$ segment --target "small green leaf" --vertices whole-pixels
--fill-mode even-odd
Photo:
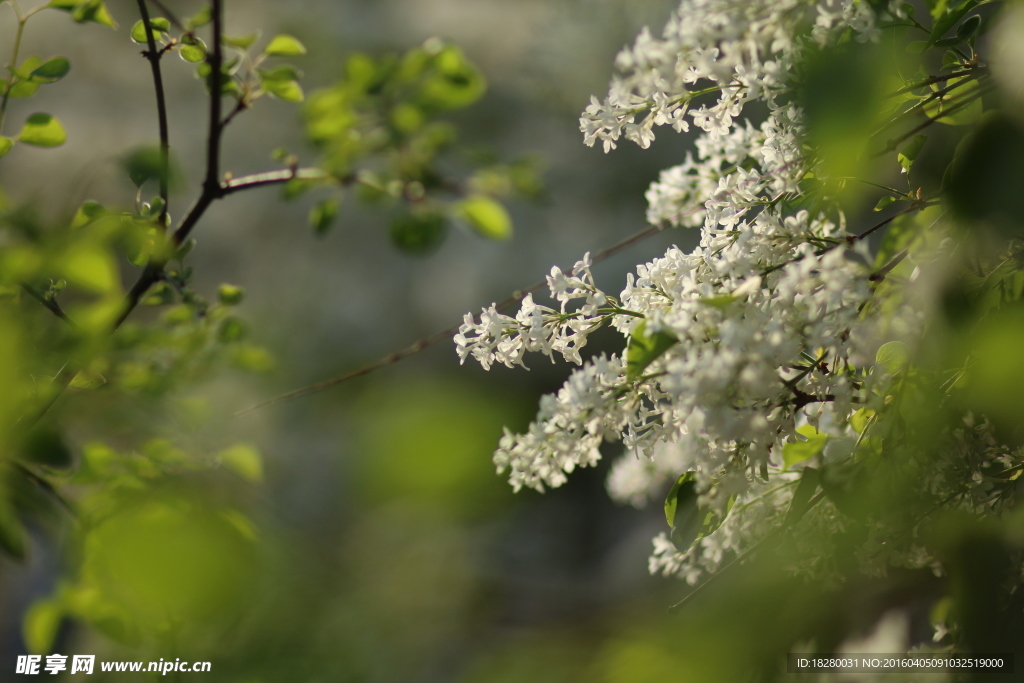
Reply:
[[[6,156],[12,149],[15,143],[16,142],[12,139],[4,136],[0,136],[0,158]]]
[[[881,198],[875,206],[873,210],[876,211],[880,211],[897,201],[896,198],[890,195],[886,195]]]
[[[729,294],[710,297],[704,297],[699,300],[701,304],[716,308],[724,309],[725,308],[739,299],[739,297]]]
[[[269,56],[275,56],[290,57],[303,55],[307,53],[305,46],[297,39],[289,35],[283,34],[274,37],[266,47],[264,53]]]
[[[259,37],[258,33],[241,36],[223,36],[222,43],[227,46],[245,50],[252,46]]]
[[[919,155],[927,139],[926,135],[916,135],[898,154],[898,160],[901,165],[908,173],[912,167],[914,162]]]
[[[446,226],[446,221],[442,215],[434,213],[413,213],[398,218],[390,225],[390,236],[393,244],[402,251],[412,254],[424,254],[438,247],[443,242]]]
[[[59,120],[49,114],[37,113],[30,116],[26,121],[17,139],[22,143],[47,148],[61,146],[66,140],[66,133]]]
[[[218,297],[221,304],[226,305],[237,305],[244,299],[244,289],[237,286],[225,283],[220,285],[218,291]]]
[[[207,54],[207,49],[205,43],[199,38],[192,40],[184,40],[178,51],[181,58],[185,61],[191,63],[199,63],[205,61]]]
[[[310,223],[317,235],[324,235],[330,228],[338,214],[339,208],[339,200],[331,198],[323,201],[316,204],[311,208],[309,217]]]
[[[851,428],[858,434],[862,434],[867,427],[871,418],[876,414],[874,410],[866,407],[858,410],[852,415],[849,421]]]
[[[260,482],[263,477],[263,466],[261,457],[258,451],[250,445],[238,444],[221,452],[219,456],[221,464],[232,470],[248,481],[253,482]]]
[[[690,498],[692,493],[694,500],[696,495],[693,489],[695,475],[694,472],[687,472],[679,477],[670,490],[666,498],[664,506],[666,520],[670,528],[676,528],[676,518],[679,505],[681,500],[685,504]]]
[[[464,220],[479,234],[490,239],[502,241],[510,239],[513,233],[513,227],[511,218],[502,204],[484,195],[475,195],[459,203],[457,207],[457,213]]]
[[[50,0],[52,1],[46,6],[70,12],[74,20],[79,23],[91,22],[98,23],[116,29],[118,25],[111,16],[102,0]]]
[[[933,44],[938,44],[938,41],[964,16],[978,5],[978,0],[970,0],[952,8],[947,8],[947,2],[940,2],[932,11],[934,21],[929,40]]]
[[[121,165],[127,173],[131,181],[136,187],[140,187],[150,180],[159,180],[164,172],[163,157],[159,148],[152,146],[146,146],[135,149],[121,158]]]
[[[920,54],[929,48],[929,42],[922,40],[920,41],[914,41],[906,45],[905,50],[911,54]]]
[[[34,69],[30,74],[30,78],[35,78],[44,79],[52,82],[63,78],[70,70],[70,64],[69,60],[63,57],[53,57]]]
[[[302,102],[304,99],[304,94],[300,85],[295,80],[264,80],[262,86],[272,96],[278,99],[289,102]]]
[[[679,341],[668,332],[662,331],[648,335],[646,328],[646,321],[642,321],[635,327],[629,340],[626,357],[627,361],[627,376],[632,379],[640,377],[645,369]]]
[[[56,600],[49,598],[36,601],[27,611],[22,622],[22,634],[27,650],[32,653],[43,654],[50,652],[57,634],[59,627],[64,616],[64,609]]]
[[[820,481],[820,471],[814,468],[806,467],[793,494],[785,520],[786,526],[791,525],[800,520],[809,508],[809,502],[818,488]]]
[[[796,464],[813,458],[822,452],[830,437],[826,434],[820,432],[814,427],[810,425],[804,425],[796,430],[798,434],[806,437],[807,441],[800,441],[785,444],[783,448],[783,458],[784,464],[787,469]]]
[[[196,14],[186,20],[186,26],[191,29],[199,28],[208,24],[212,21],[212,7],[208,5]]]
[[[892,341],[882,345],[877,351],[875,360],[876,364],[883,366],[889,374],[895,374],[901,370],[907,365],[910,355],[908,347],[903,342],[897,341]]]
[[[131,38],[135,43],[148,44],[148,37],[144,22],[139,19],[134,25],[131,31]],[[170,28],[170,23],[168,19],[161,17],[157,17],[150,20],[149,25],[153,31],[155,40],[159,39],[159,33],[164,32],[168,32]]]

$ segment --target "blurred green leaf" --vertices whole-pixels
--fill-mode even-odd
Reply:
[[[317,203],[310,209],[309,220],[317,235],[324,235],[330,228],[333,224],[338,214],[340,205],[337,199],[331,198]]]
[[[262,459],[259,453],[254,447],[243,444],[238,444],[221,452],[218,457],[221,463],[226,467],[232,470],[248,481],[255,483],[262,481],[263,477],[263,466]]]
[[[33,603],[24,616],[22,626],[22,633],[26,648],[30,653],[45,654],[51,652],[59,627],[64,616],[64,608],[57,600],[50,598],[44,598]]]
[[[915,160],[922,150],[927,139],[927,135],[917,135],[906,144],[898,154],[898,160],[903,169],[909,173]]]
[[[0,549],[10,557],[20,560],[26,558],[28,546],[27,533],[9,501],[0,493]]]
[[[786,516],[785,525],[791,526],[801,519],[809,508],[810,501],[818,489],[820,481],[820,470],[810,467],[805,467],[793,495]]]
[[[241,303],[244,297],[244,290],[240,287],[229,284],[220,284],[218,291],[218,297],[221,304],[232,306]]]
[[[107,9],[103,0],[50,0],[52,1],[46,6],[70,12],[74,20],[79,23],[92,22],[107,26],[116,29],[117,25]]]
[[[513,230],[511,218],[505,208],[495,200],[483,195],[477,195],[464,200],[457,205],[456,210],[459,216],[463,219],[479,234],[492,240],[507,240],[511,238]]]
[[[873,209],[875,211],[880,211],[897,201],[896,198],[890,195],[886,195],[881,197]]]
[[[304,94],[300,85],[295,80],[263,80],[262,85],[265,90],[272,96],[283,101],[298,103],[304,101]]]
[[[55,81],[64,77],[70,70],[70,64],[69,60],[63,57],[54,57],[32,70],[30,76],[33,78],[45,79],[49,81]]]
[[[822,452],[830,437],[826,434],[819,432],[813,425],[803,425],[796,430],[799,435],[806,437],[806,441],[799,441],[792,443],[786,443],[783,447],[783,460],[786,468],[813,458]]]
[[[13,139],[4,136],[0,136],[0,158],[5,156],[13,149],[15,142]]]
[[[412,254],[424,254],[437,248],[443,241],[446,229],[446,222],[444,217],[438,213],[428,212],[414,212],[400,217],[391,222],[390,235],[393,244],[402,251]]]
[[[885,368],[889,374],[894,374],[905,368],[909,361],[910,355],[908,347],[903,342],[897,341],[892,341],[882,345],[876,353],[875,363]]]
[[[292,36],[283,34],[275,36],[265,48],[264,53],[269,56],[277,56],[288,57],[304,55],[307,51],[304,45],[297,39]]]
[[[66,141],[67,135],[59,120],[49,114],[37,113],[28,117],[17,139],[24,144],[47,148],[60,146]]]
[[[238,36],[223,36],[222,42],[225,45],[243,50],[248,50],[256,41],[259,37],[259,33],[248,34],[250,35]]]

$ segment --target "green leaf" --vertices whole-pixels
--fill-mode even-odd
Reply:
[[[634,329],[630,337],[626,355],[627,361],[627,376],[631,379],[639,378],[648,366],[679,341],[668,332],[662,331],[648,335],[646,328],[646,321],[642,321]]]
[[[811,459],[822,452],[830,437],[826,434],[820,432],[814,427],[810,425],[804,425],[797,429],[797,433],[805,437],[807,441],[798,441],[794,443],[786,443],[783,448],[783,458],[784,464],[787,469],[798,463]]]
[[[697,541],[715,531],[724,519],[711,510],[704,509],[699,506],[694,472],[687,472],[678,478],[666,498],[664,509],[667,521],[672,531],[671,537],[676,547],[685,552]],[[731,508],[734,499],[730,499],[727,508]]]
[[[22,143],[47,148],[61,146],[66,140],[66,133],[59,120],[49,114],[37,113],[30,116],[26,121],[17,139]]]
[[[880,211],[897,201],[896,198],[890,195],[886,195],[881,198],[875,206],[873,210],[876,211]]]
[[[181,58],[188,63],[198,63],[203,61],[206,57],[206,53],[204,49],[195,45],[182,45],[178,51]]]
[[[128,175],[131,181],[136,187],[140,187],[150,180],[159,180],[164,172],[162,153],[158,147],[152,146],[144,146],[136,149],[123,156],[120,161],[122,167]]]
[[[800,520],[809,508],[809,502],[818,489],[820,481],[820,472],[817,468],[806,467],[793,494],[785,520],[786,526],[791,525]]]
[[[889,374],[895,374],[901,370],[907,365],[910,355],[908,347],[903,342],[897,341],[892,341],[882,345],[876,353],[875,363],[884,367]]]
[[[503,206],[493,199],[484,195],[475,195],[457,204],[457,211],[460,217],[464,220],[479,234],[490,239],[502,241],[510,239],[513,233],[513,228],[511,218]]]
[[[978,4],[978,0],[970,0],[952,8],[947,8],[947,4],[945,1],[941,2],[932,10],[933,22],[932,30],[929,39],[930,43],[935,44],[962,18],[969,12],[975,8]]]
[[[912,167],[914,162],[921,151],[927,139],[926,135],[916,135],[898,154],[898,160],[901,165],[908,173]]]
[[[117,24],[109,13],[103,0],[53,0],[46,6],[70,12],[74,20],[79,23],[93,22],[116,29]]]
[[[241,36],[223,36],[222,43],[225,45],[243,50],[246,50],[253,45],[260,35],[257,33]]]
[[[852,415],[849,422],[852,429],[858,434],[862,434],[867,427],[871,418],[876,414],[874,410],[866,407],[858,410]]]
[[[337,216],[339,209],[339,203],[337,199],[327,199],[316,204],[311,208],[309,216],[310,223],[317,235],[324,235],[330,228]]]
[[[207,5],[196,14],[186,20],[186,27],[192,29],[199,28],[208,24],[212,21],[212,10],[211,6]]]
[[[283,101],[294,102],[298,103],[304,101],[304,94],[300,85],[295,80],[264,80],[262,84],[264,89],[272,96]]]
[[[13,139],[4,136],[0,136],[0,158],[6,156],[12,149],[15,143]]]
[[[139,19],[134,25],[131,31],[131,38],[135,43],[148,44],[148,37],[145,25],[143,21]],[[149,25],[153,31],[155,40],[159,38],[159,33],[169,31],[170,27],[170,23],[166,18],[158,17],[150,20]]]
[[[45,79],[52,82],[63,78],[70,70],[70,63],[68,59],[63,57],[53,57],[31,71],[30,77],[33,78]]]
[[[289,35],[283,34],[274,37],[266,47],[264,53],[269,56],[275,56],[290,57],[303,55],[307,53],[305,46],[297,39]]]
[[[400,217],[392,222],[390,228],[390,236],[393,244],[402,251],[412,254],[424,254],[438,247],[443,240],[446,227],[446,221],[442,215],[434,213],[414,213]]]
[[[705,297],[698,300],[701,304],[716,308],[723,309],[735,301],[739,300],[739,297],[729,294],[710,297]]]
[[[59,627],[64,616],[64,610],[60,603],[50,597],[36,601],[27,611],[22,622],[22,634],[27,650],[32,653],[43,654],[50,652],[57,634]]]
[[[226,305],[236,305],[242,302],[244,295],[244,289],[237,286],[225,283],[220,285],[218,291],[218,297],[221,304]]]
[[[679,477],[670,490],[666,498],[664,506],[666,520],[670,528],[676,528],[676,517],[680,502],[686,503],[690,498],[691,493],[695,501],[696,496],[693,487],[695,476],[695,472],[687,472]]]
[[[222,451],[219,455],[219,459],[222,465],[232,470],[248,481],[256,483],[263,479],[263,466],[261,457],[258,451],[250,445],[239,444]]]
[[[301,71],[292,65],[282,64],[270,69],[260,69],[258,72],[261,82],[270,81],[296,81],[302,78],[303,75]]]

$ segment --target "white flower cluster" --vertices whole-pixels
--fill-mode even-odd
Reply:
[[[678,133],[688,130],[687,114],[692,118],[696,126],[715,137],[727,134],[746,103],[760,99],[773,109],[784,92],[803,45],[799,37],[804,26],[813,23],[813,39],[822,44],[845,29],[851,29],[860,41],[878,39],[875,17],[865,1],[847,0],[684,0],[665,28],[661,39],[654,38],[645,28],[632,47],[622,50],[615,61],[619,74],[613,79],[608,95],[603,102],[594,97],[579,122],[587,145],[602,141],[605,151],[613,149],[621,135],[647,149],[654,138],[653,126],[670,124]],[[692,109],[691,99],[716,92],[719,100],[712,107],[704,104]]]
[[[508,471],[514,489],[560,486],[575,467],[595,465],[605,440],[621,440],[627,451],[613,468],[608,487],[614,498],[640,505],[663,493],[667,484],[686,471],[694,471],[701,502],[725,516],[723,525],[689,549],[676,549],[665,534],[656,539],[651,572],[674,573],[695,582],[702,571],[714,570],[726,552],[737,552],[778,523],[800,473],[782,470],[782,446],[800,439],[798,425],[826,423],[847,430],[848,418],[870,397],[871,365],[878,342],[859,315],[872,289],[867,245],[846,230],[841,212],[801,208],[801,181],[812,167],[802,152],[801,111],[788,99],[789,77],[806,41],[824,42],[848,29],[861,41],[875,38],[875,17],[866,3],[853,0],[684,0],[659,41],[644,30],[633,47],[618,55],[618,75],[605,102],[593,101],[580,120],[587,145],[602,139],[607,152],[622,135],[647,148],[657,124],[688,130],[687,114],[702,132],[683,164],[666,170],[647,193],[651,223],[703,227],[700,245],[689,254],[674,247],[628,276],[625,288],[617,298],[596,287],[587,256],[567,274],[554,267],[547,283],[560,309],[543,307],[527,296],[515,317],[500,314],[493,305],[477,319],[468,313],[456,339],[460,359],[472,357],[482,364],[522,365],[525,352],[555,353],[581,366],[557,394],[543,397],[537,419],[524,435],[506,433],[494,458],[500,471]],[[608,324],[628,339],[622,357],[583,359],[580,354],[589,334]],[[747,102],[765,101],[769,111],[762,125],[735,121]],[[717,105],[691,108],[690,99],[703,91],[720,93]],[[730,499],[744,514],[724,514]]]

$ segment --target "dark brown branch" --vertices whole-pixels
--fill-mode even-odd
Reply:
[[[166,218],[168,214],[169,188],[169,135],[167,111],[164,88],[160,63],[163,52],[157,50],[156,42],[145,0],[137,0],[141,17],[146,31],[148,50],[143,53],[150,63],[156,95],[160,141],[160,196],[163,201],[163,206],[158,220],[160,231],[166,230]]]
[[[204,183],[204,193],[213,195],[220,191],[220,142],[223,129],[222,122],[223,36],[223,0],[212,0],[212,48],[207,58],[211,71],[209,79],[210,97],[209,108],[209,130],[207,148],[207,165]]]

